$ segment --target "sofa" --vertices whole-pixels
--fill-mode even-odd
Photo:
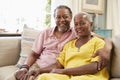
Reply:
[[[39,31],[27,28],[24,28],[24,30],[22,34],[22,36],[18,37],[0,37],[0,80],[7,80],[6,78],[12,75],[17,69],[18,71],[18,67],[23,64],[29,54],[28,54],[31,50],[30,51],[33,42],[36,36],[39,32]],[[109,67],[110,80],[120,80],[120,53],[120,35],[118,35],[111,38],[113,43],[113,51],[111,53],[111,58],[110,62]],[[34,64],[32,68],[35,68],[35,66]],[[33,33],[35,34],[30,34]],[[11,80],[13,80],[12,78]]]
[[[13,76],[15,71],[18,70],[21,65],[23,65],[29,54],[27,53],[31,53],[31,48],[33,43],[35,39],[39,33],[41,31],[37,30],[36,30],[32,28],[30,28],[26,26],[24,26],[23,31],[21,36],[12,36],[14,37],[10,36],[11,37],[7,36],[8,37],[1,36],[0,39],[0,80],[15,80],[14,77],[11,76]],[[36,63],[29,69],[32,69],[38,67],[36,64]]]

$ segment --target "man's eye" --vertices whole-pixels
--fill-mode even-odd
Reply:
[[[68,16],[64,16],[64,19],[68,18]]]
[[[56,19],[60,19],[62,17],[57,16]]]

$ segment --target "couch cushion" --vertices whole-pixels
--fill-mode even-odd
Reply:
[[[10,80],[15,80],[13,74],[14,76],[14,72],[19,69],[14,65],[10,65],[12,66],[8,66],[0,67],[0,80],[6,80],[4,79],[10,77]]]
[[[12,66],[8,66],[0,67],[0,80],[16,80],[14,76],[15,72],[20,69],[16,66],[14,65],[10,65]],[[33,64],[30,68],[30,70],[31,70],[35,69],[39,67],[37,64]]]
[[[120,68],[119,70],[120,66],[120,35],[116,35],[118,36],[114,36],[113,38],[114,52],[112,55],[112,59],[111,70],[111,77],[115,78],[113,77],[117,78],[120,77]]]
[[[111,78],[113,79],[109,79],[112,80],[120,80],[120,78]]]
[[[30,52],[31,54],[31,48],[36,37],[39,33],[39,31],[32,28],[30,28],[26,26],[24,26],[22,35],[21,44],[21,49],[20,58],[17,64],[18,65],[22,65],[26,59],[26,56],[27,58]]]
[[[18,60],[20,51],[20,44],[21,40],[20,42],[21,38],[19,37],[0,37],[0,66],[11,65],[16,64]]]

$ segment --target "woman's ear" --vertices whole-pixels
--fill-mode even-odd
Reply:
[[[90,22],[90,26],[92,27],[93,26],[93,22]]]
[[[94,31],[93,22],[90,22],[90,27],[91,31]]]

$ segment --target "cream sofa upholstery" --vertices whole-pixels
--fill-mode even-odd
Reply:
[[[0,80],[5,80],[5,78],[9,76],[15,72],[18,68],[17,69],[16,65],[19,59],[21,51],[21,37],[0,37]],[[112,40],[113,41],[114,49],[114,50],[111,54],[112,58],[111,56],[110,71],[110,76],[111,76],[110,80],[120,80],[120,68],[119,70],[120,66],[120,35],[118,36],[114,36]],[[12,78],[11,80],[13,80]]]
[[[120,80],[120,34],[118,35],[117,35],[112,38],[113,46],[113,50],[111,54],[111,58],[110,69],[111,80]]]
[[[20,50],[21,42],[21,38],[19,37],[0,37],[0,80],[5,80],[6,77],[12,74],[14,73],[12,72],[15,72],[18,68],[15,66],[19,58],[20,51],[21,49]]]

